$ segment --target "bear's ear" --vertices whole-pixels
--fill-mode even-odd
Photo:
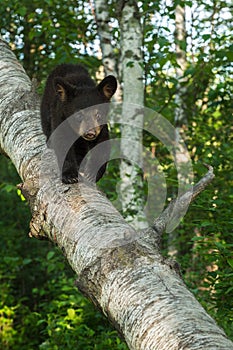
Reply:
[[[99,91],[104,94],[105,98],[106,97],[109,101],[115,92],[117,88],[117,82],[115,77],[111,75],[109,75],[101,81],[97,88],[98,88]]]
[[[61,101],[64,102],[67,100],[68,96],[72,94],[75,88],[75,87],[70,84],[60,77],[58,77],[54,79],[54,85],[55,91]]]

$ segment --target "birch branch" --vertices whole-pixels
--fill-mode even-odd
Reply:
[[[233,344],[200,305],[186,287],[178,274],[166,263],[158,251],[145,239],[129,225],[124,220],[100,191],[82,184],[64,185],[57,179],[46,180],[46,175],[40,173],[46,152],[45,138],[41,132],[38,100],[27,76],[6,44],[0,40],[0,62],[1,76],[0,105],[0,147],[12,160],[24,183],[21,187],[29,201],[33,214],[31,228],[32,234],[38,237],[47,237],[60,248],[77,275],[77,285],[109,319],[121,333],[131,350],[175,350],[179,349],[200,350],[233,350]],[[198,185],[197,193],[203,187]]]
[[[158,239],[160,239],[162,234],[166,229],[166,227],[170,221],[171,217],[178,216],[180,212],[182,212],[184,208],[187,208],[187,205],[194,201],[197,196],[211,183],[214,178],[214,174],[213,169],[210,165],[204,164],[208,169],[208,171],[206,175],[202,178],[200,180],[191,190],[189,190],[181,196],[173,200],[155,221],[153,225],[152,226],[159,236]]]

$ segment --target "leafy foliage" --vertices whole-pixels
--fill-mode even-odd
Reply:
[[[147,0],[139,3],[144,33],[145,95],[145,105],[160,113],[173,123],[175,110],[177,106],[175,97],[179,88],[184,92],[182,97],[189,125],[183,126],[183,134],[192,159],[196,182],[205,172],[202,163],[213,165],[216,176],[214,182],[191,206],[184,220],[174,234],[172,244],[176,251],[176,257],[180,262],[186,283],[203,305],[232,339],[233,305],[233,221],[231,217],[233,202],[233,128],[232,98],[233,84],[230,75],[233,50],[229,17],[230,1],[174,1],[168,7],[167,2]],[[20,181],[13,168],[12,164],[0,156],[0,231],[1,239],[0,282],[1,286],[0,311],[0,347],[6,349],[73,349],[127,349],[108,325],[105,319],[78,293],[73,280],[73,274],[55,248],[45,242],[30,240],[27,236],[30,214],[26,204],[17,192],[15,185]],[[88,1],[61,0],[31,1],[2,0],[0,10],[2,25],[1,34],[9,43],[31,77],[36,77],[41,87],[52,66],[64,62],[83,62],[94,75],[101,63],[98,57],[98,38],[96,25]],[[181,46],[186,52],[187,64],[181,81],[176,77],[177,61],[174,38],[176,5],[187,5],[187,39]],[[167,149],[150,135],[145,133],[144,144],[156,156],[166,175],[169,197],[175,193],[176,172]],[[99,184],[111,200],[116,201],[116,189],[120,180],[118,163],[111,162],[106,175]],[[109,0],[112,32],[113,55],[120,61],[119,31],[117,23],[120,11],[118,2]],[[169,254],[170,237],[165,235],[163,243],[164,254]],[[119,137],[119,131],[116,127],[112,132]]]

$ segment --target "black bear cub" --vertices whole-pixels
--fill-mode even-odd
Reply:
[[[116,90],[117,84],[115,77],[110,75],[105,78],[97,85],[91,78],[85,68],[77,64],[61,64],[55,68],[49,76],[46,83],[41,105],[41,119],[43,131],[49,142],[49,147],[54,149],[62,176],[63,183],[73,183],[78,181],[79,168],[82,162],[82,169],[85,169],[82,175],[90,181],[98,181],[103,175],[106,169],[107,161],[110,151],[109,142],[105,143],[101,150],[94,153],[88,158],[86,155],[90,150],[104,141],[109,140],[109,135],[107,123],[108,103]],[[70,140],[75,141],[70,148],[69,144]],[[55,137],[51,137],[52,133]],[[69,146],[67,151],[67,143]]]

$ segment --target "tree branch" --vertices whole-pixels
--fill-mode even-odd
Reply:
[[[181,196],[173,200],[155,221],[152,227],[155,230],[159,237],[157,238],[160,240],[162,234],[166,229],[167,225],[170,223],[171,217],[179,217],[179,213],[183,212],[183,209],[187,207],[192,201],[194,201],[197,196],[210,184],[214,177],[213,169],[210,165],[204,164],[204,166],[208,168],[208,172],[198,183],[185,193]]]
[[[182,349],[197,350],[228,350],[233,349],[233,344],[200,305],[171,266],[165,263],[163,258],[149,241],[139,239],[139,233],[129,226],[101,192],[84,184],[64,185],[59,179],[46,177],[41,171],[46,149],[44,137],[41,130],[38,100],[32,91],[30,82],[7,45],[0,41],[0,67],[1,71],[0,110],[0,146],[13,161],[24,183],[21,187],[29,201],[33,212],[32,234],[46,236],[61,249],[68,262],[78,276],[77,285],[112,322],[122,335],[131,350],[167,349],[172,350]],[[196,193],[202,189],[203,184],[196,184]]]

